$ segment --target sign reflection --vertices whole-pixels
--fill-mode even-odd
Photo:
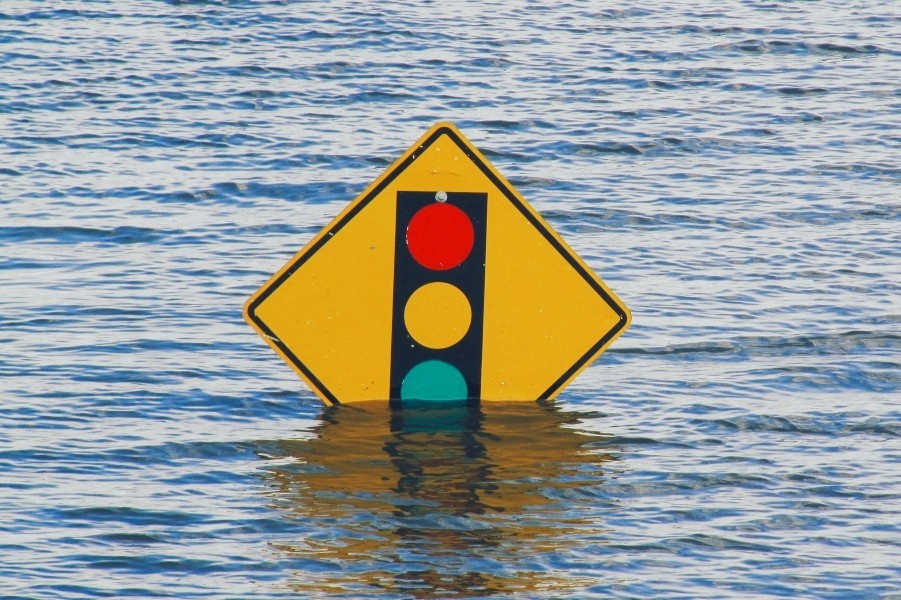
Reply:
[[[605,436],[585,431],[586,424],[600,415],[562,411],[552,405],[513,403],[479,407],[427,407],[388,411],[383,404],[327,407],[312,439],[279,442],[280,453],[296,462],[268,470],[275,505],[305,530],[300,534],[275,545],[298,565],[294,586],[299,594],[394,592],[409,597],[470,596],[584,589],[587,582],[574,579],[571,569],[555,569],[561,555],[603,530],[603,517],[610,505],[600,500],[606,462],[612,460]]]

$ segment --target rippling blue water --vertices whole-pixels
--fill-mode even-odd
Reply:
[[[895,2],[688,2],[656,0],[633,6],[596,2],[475,2],[5,1],[0,12],[0,596],[14,598],[541,597],[736,597],[901,598],[901,301],[901,118],[901,22]],[[553,403],[486,407],[482,414],[388,413],[382,406],[326,409],[240,318],[243,301],[435,121],[453,120],[627,303],[635,314],[632,328]]]

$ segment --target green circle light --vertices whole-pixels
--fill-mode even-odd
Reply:
[[[412,368],[403,379],[400,391],[401,400],[446,401],[465,401],[468,397],[468,388],[464,377],[457,368],[443,361],[437,360],[430,360],[421,363]]]

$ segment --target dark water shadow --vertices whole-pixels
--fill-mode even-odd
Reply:
[[[605,436],[585,430],[587,421],[597,421],[602,415],[563,411],[551,404],[494,404],[484,407],[421,408],[389,411],[384,405],[326,408],[312,438],[278,442],[279,452],[297,462],[267,470],[275,506],[293,521],[302,524],[301,531],[275,545],[295,571],[290,587],[301,597],[320,594],[354,596],[376,593],[418,598],[561,593],[585,588],[588,584],[560,563],[580,544],[603,533],[605,517],[613,502],[604,499],[605,464],[614,459]]]

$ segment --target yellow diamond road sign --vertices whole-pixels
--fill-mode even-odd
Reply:
[[[629,326],[629,310],[452,124],[439,122],[248,300],[244,316],[272,348],[329,404],[383,399],[402,404],[438,401],[521,401],[553,398]]]

